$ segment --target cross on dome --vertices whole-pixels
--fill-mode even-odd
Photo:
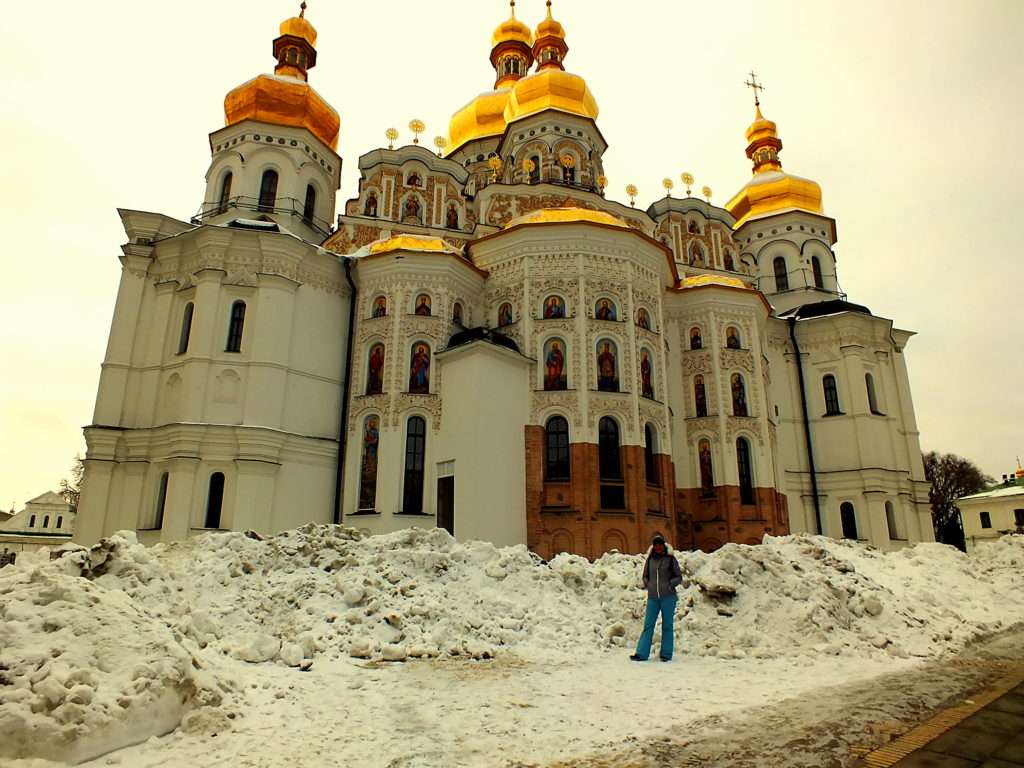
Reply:
[[[753,90],[755,97],[755,106],[759,107],[760,103],[759,98],[759,91],[764,91],[765,87],[756,81],[756,73],[752,70],[749,74],[751,80],[745,81],[745,85]]]

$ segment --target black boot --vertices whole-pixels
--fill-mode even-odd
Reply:
[[[631,661],[639,662],[643,662],[648,660],[646,658],[640,657],[636,654],[635,653],[629,657]]]

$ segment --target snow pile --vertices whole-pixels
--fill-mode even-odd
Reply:
[[[79,575],[88,553],[81,551],[61,562],[0,569],[0,734],[0,758],[38,757],[75,762],[176,729],[186,711],[200,703],[220,704],[212,680],[202,681],[195,669],[199,662],[178,642],[164,622],[153,620],[144,606],[122,591],[109,589]],[[110,539],[110,547],[139,549],[131,533]]]
[[[0,733],[0,756],[58,757],[69,762],[177,727],[216,733],[235,716],[229,699],[246,677],[240,665],[269,663],[307,670],[319,659],[402,661],[417,658],[489,658],[506,653],[543,662],[634,645],[646,596],[638,587],[644,557],[610,553],[595,561],[563,554],[546,564],[522,547],[498,548],[484,542],[457,542],[443,530],[412,529],[373,538],[338,526],[310,525],[269,538],[239,533],[205,535],[180,544],[143,548],[131,534],[120,534],[89,550],[71,550],[53,562],[10,567],[0,572]],[[773,658],[838,654],[852,658],[935,657],[1024,618],[1024,537],[1006,537],[969,557],[942,545],[921,545],[889,555],[857,543],[800,535],[767,539],[761,546],[729,545],[714,553],[678,553],[684,576],[676,622],[683,654],[694,656]]]

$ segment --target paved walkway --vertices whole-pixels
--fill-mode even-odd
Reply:
[[[914,752],[895,763],[895,768],[1007,768],[1024,767],[1024,684],[1014,688]]]

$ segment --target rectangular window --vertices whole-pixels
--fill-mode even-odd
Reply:
[[[423,514],[425,450],[426,424],[423,418],[415,416],[409,419],[407,431],[402,513],[407,514]]]

